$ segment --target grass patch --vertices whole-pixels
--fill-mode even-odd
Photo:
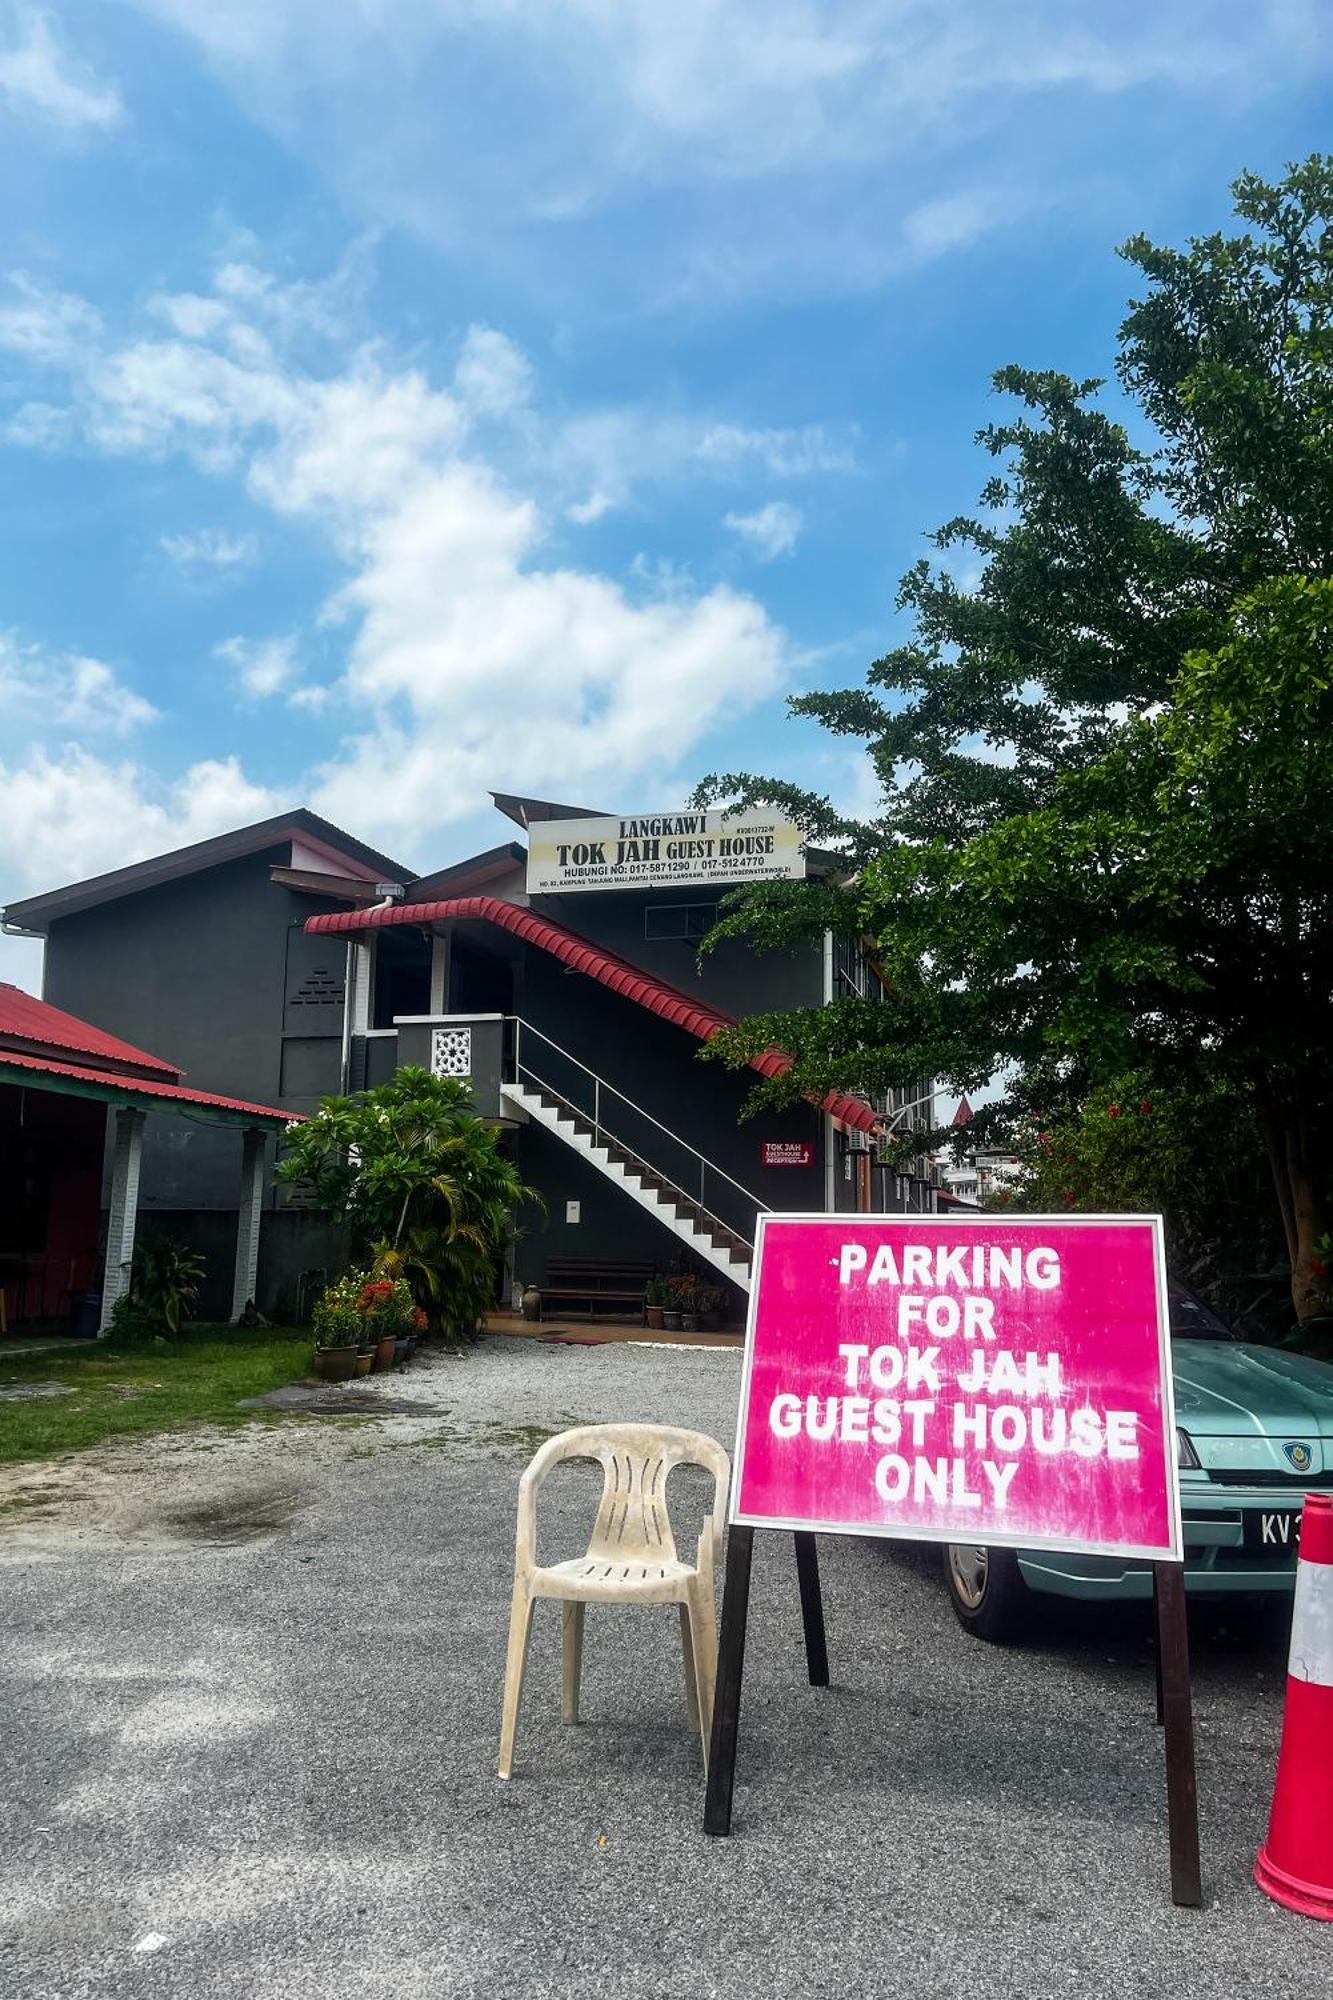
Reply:
[[[309,1375],[313,1344],[307,1331],[275,1327],[249,1329],[200,1324],[161,1346],[150,1339],[110,1340],[64,1353],[58,1348],[6,1357],[0,1349],[0,1385],[30,1381],[58,1381],[76,1393],[24,1401],[0,1401],[0,1465],[45,1458],[98,1445],[108,1440],[204,1425],[235,1425],[284,1416],[282,1412],[238,1409],[240,1399],[263,1394]]]

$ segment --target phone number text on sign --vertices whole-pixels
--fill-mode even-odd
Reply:
[[[747,1340],[732,1515],[738,1522],[1025,1547],[1055,1547],[1150,1558],[1179,1558],[1181,1543],[1160,1221],[1151,1217],[766,1217],[761,1218]]]

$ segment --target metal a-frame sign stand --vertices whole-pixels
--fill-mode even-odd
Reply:
[[[1203,1899],[1199,1860],[1199,1816],[1183,1561],[1153,1560],[1153,1631],[1157,1686],[1157,1720],[1164,1733],[1168,1837],[1170,1845],[1172,1901],[1186,1909],[1199,1909]],[[703,1831],[717,1835],[729,1835],[734,1784],[755,1527],[752,1523],[733,1523],[729,1531]],[[784,1524],[772,1523],[773,1530],[793,1532],[804,1631],[806,1666],[812,1688],[829,1686],[828,1653],[814,1527],[801,1528],[789,1517]],[[1168,1414],[1171,1409],[1164,1331],[1165,1265],[1160,1218],[1097,1218],[1152,1228],[1156,1242],[1160,1364],[1166,1367]],[[867,1155],[858,1161],[857,1222],[865,1222],[871,1204]],[[746,1333],[747,1363],[751,1355],[763,1243],[756,1242],[755,1289],[751,1295],[751,1319]],[[804,1221],[821,1227],[833,1217],[776,1218],[778,1227]]]
[[[1179,1907],[1200,1908],[1202,1895],[1192,1703],[1183,1566],[1177,1562],[1154,1562],[1154,1621],[1158,1724],[1164,1728],[1171,1888],[1172,1900]],[[735,1524],[729,1529],[718,1664],[707,1777],[704,1828],[708,1835],[727,1836],[731,1831],[733,1793],[755,1527]],[[815,1533],[796,1530],[794,1537],[809,1683],[813,1687],[829,1686],[827,1644]]]

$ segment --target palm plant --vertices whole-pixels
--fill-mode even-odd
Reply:
[[[177,1335],[196,1301],[205,1270],[203,1256],[178,1238],[163,1237],[139,1242],[135,1247],[123,1319],[130,1318]]]
[[[466,1337],[474,1335],[494,1295],[496,1273],[519,1205],[542,1202],[502,1151],[499,1133],[474,1115],[469,1087],[457,1079],[432,1076],[422,1068],[405,1067],[388,1083],[352,1097],[326,1099],[316,1115],[290,1133],[287,1151],[276,1172],[280,1182],[309,1182],[318,1204],[347,1221],[358,1249],[370,1256],[379,1275],[406,1278],[419,1305],[442,1330]]]

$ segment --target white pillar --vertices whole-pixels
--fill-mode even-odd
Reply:
[[[436,934],[431,936],[430,986],[428,1011],[436,1016],[448,1013],[448,997],[450,950],[450,937],[448,933]]]
[[[352,1034],[365,1034],[371,1024],[374,975],[374,938],[369,941],[356,940],[353,946],[350,1012]]]
[[[233,1323],[239,1320],[246,1307],[255,1297],[262,1207],[266,1184],[266,1133],[260,1128],[247,1128],[244,1132],[241,1196],[238,1213],[236,1249],[231,1317]]]
[[[135,1238],[142,1144],[146,1113],[137,1107],[123,1106],[115,1112],[110,1205],[99,1335],[108,1330],[115,1305],[128,1290]]]

